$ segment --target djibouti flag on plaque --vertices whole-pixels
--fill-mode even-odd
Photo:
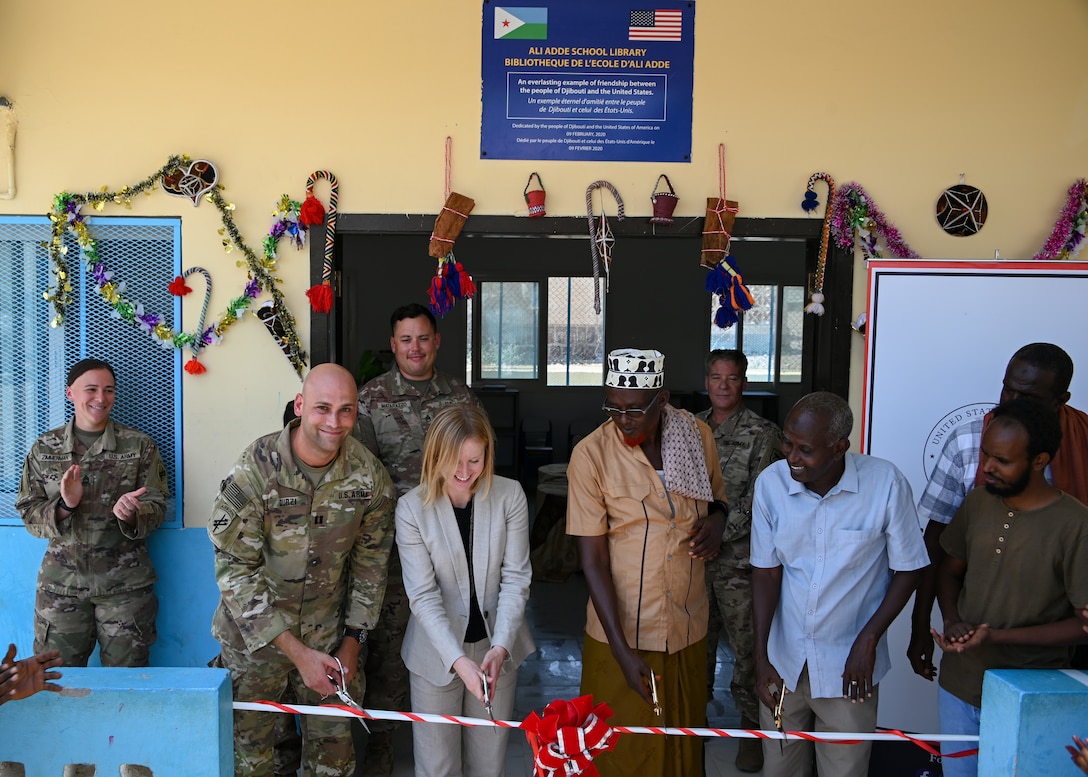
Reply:
[[[519,7],[511,8],[495,7],[494,12],[494,39],[523,40],[547,40],[547,19],[548,9],[535,7]]]

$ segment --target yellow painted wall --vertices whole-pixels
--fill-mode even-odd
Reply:
[[[453,136],[453,186],[476,199],[478,214],[525,213],[521,191],[529,171],[540,170],[547,184],[549,215],[582,215],[586,184],[603,177],[618,186],[631,216],[646,216],[657,173],[667,172],[681,197],[678,215],[697,216],[706,196],[717,194],[716,144],[727,145],[729,190],[747,217],[797,217],[806,178],[817,170],[862,183],[919,254],[931,258],[1028,257],[1042,246],[1074,178],[1088,175],[1088,74],[1083,65],[1088,33],[1088,4],[1083,0],[939,0],[892,3],[852,0],[735,2],[704,0],[697,2],[693,161],[690,165],[496,161],[479,160],[481,1],[453,0],[388,3],[328,0],[323,3],[111,0],[94,5],[7,0],[0,5],[0,94],[12,101],[17,122],[17,198],[0,201],[2,214],[43,214],[55,192],[117,188],[153,173],[174,152],[215,161],[241,231],[258,251],[280,193],[301,197],[306,176],[315,168],[329,168],[341,178],[341,212],[436,212],[442,201],[444,137]],[[244,444],[278,426],[283,407],[299,383],[256,319],[248,318],[202,358],[210,372],[183,380],[187,526],[202,526],[217,485]],[[245,280],[220,246],[216,212],[159,194],[136,201],[135,215],[182,215],[184,265],[206,265],[217,279],[211,309],[220,311]],[[958,181],[961,172],[989,198],[990,220],[978,237],[945,237],[931,215],[938,192]],[[308,340],[308,256],[283,249],[280,271],[289,302]],[[857,337],[851,403],[860,410],[861,351]],[[853,314],[864,309],[864,269],[859,262]]]

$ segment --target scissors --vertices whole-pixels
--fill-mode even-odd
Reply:
[[[771,683],[769,688],[772,698],[776,699],[776,704],[773,713],[773,721],[775,726],[779,733],[784,733],[782,718],[782,712],[784,701],[785,691],[780,692],[776,684]],[[784,739],[779,739],[780,747],[780,753],[784,752]]]
[[[346,673],[344,668],[338,657],[333,656],[338,666],[340,675],[339,680],[331,674],[327,674],[327,678],[333,683],[336,689],[335,694],[343,704],[359,711],[363,711],[363,709],[353,698],[347,689]],[[359,719],[366,731],[370,734],[370,730],[365,721],[365,719],[360,717]]]
[[[482,686],[484,698],[484,707],[490,720],[493,722],[495,721],[488,680],[486,674],[481,674]],[[495,730],[497,734],[497,728]]]
[[[656,685],[655,676],[651,670],[650,679],[650,687],[651,699],[653,703],[653,711],[658,717],[663,719],[663,711],[659,701]]]

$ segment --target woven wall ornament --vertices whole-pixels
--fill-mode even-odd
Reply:
[[[527,183],[523,192],[523,196],[528,207],[528,214],[530,218],[538,218],[546,215],[545,204],[546,193],[539,175],[537,172],[532,172],[529,177]],[[535,176],[539,188],[531,191],[529,189]]]
[[[198,159],[185,166],[180,163],[163,174],[160,180],[160,185],[164,192],[173,196],[184,197],[190,199],[195,207],[199,205],[201,197],[213,189],[218,181],[218,171],[215,165],[208,160]]]
[[[724,144],[719,144],[719,198],[708,198],[703,235],[703,245],[700,263],[710,270],[705,280],[706,291],[719,297],[719,308],[713,321],[719,328],[727,329],[739,321],[740,314],[752,307],[755,301],[744,283],[739,267],[729,253],[731,234],[739,203],[726,199],[726,177]]]
[[[606,217],[603,192],[601,198],[601,213],[599,219],[593,215],[592,195],[595,190],[603,188],[611,192],[617,203],[617,220],[625,219],[623,201],[617,189],[610,182],[599,180],[587,186],[586,198],[592,265],[594,281],[594,309],[597,314],[601,314],[600,291],[600,267],[603,262],[605,274],[605,290],[607,294],[614,239]]]
[[[451,191],[451,166],[452,138],[447,135],[445,158],[445,199],[443,207],[439,213],[430,239],[428,252],[432,258],[443,259],[452,252],[454,244],[475,204],[472,198]]]
[[[719,196],[715,198],[708,198],[704,223],[701,257],[700,262],[704,267],[713,270],[728,256],[732,231],[739,208],[738,202],[726,199],[726,181],[724,144],[719,144]]]
[[[651,199],[653,215],[650,219],[651,224],[670,225],[674,223],[673,214],[678,202],[678,198],[670,181],[666,174],[661,174],[657,180]],[[668,188],[667,192],[659,191],[662,179]]]
[[[979,232],[987,219],[988,205],[984,194],[978,188],[965,184],[964,175],[960,174],[960,184],[947,188],[938,198],[935,209],[936,220],[945,232],[954,236],[970,236]]]
[[[451,191],[451,172],[452,138],[447,135],[445,145],[445,203],[437,218],[429,243],[429,255],[439,260],[428,291],[431,312],[438,317],[444,317],[452,308],[456,299],[468,299],[475,295],[476,288],[472,278],[453,254],[453,245],[475,204],[471,198]]]

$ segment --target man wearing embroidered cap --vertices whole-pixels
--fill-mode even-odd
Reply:
[[[671,407],[664,383],[664,355],[654,350],[621,349],[609,353],[603,410],[609,419],[574,447],[569,468],[568,534],[576,536],[591,599],[588,609],[581,691],[611,705],[614,725],[653,726],[698,726],[706,724],[706,637],[708,613],[704,563],[719,551],[727,514],[726,495],[712,430],[689,413]],[[634,774],[659,775],[702,774],[703,743],[694,737],[626,736],[594,762],[603,777]]]

